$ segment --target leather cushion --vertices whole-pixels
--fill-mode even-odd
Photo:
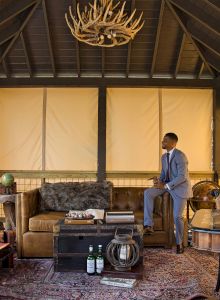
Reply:
[[[53,225],[57,223],[60,220],[64,219],[65,217],[66,212],[56,212],[48,211],[36,215],[30,218],[29,221],[29,231],[42,232],[53,232]]]
[[[53,234],[48,232],[29,232],[31,231],[24,233],[23,237],[23,241],[22,256],[25,257],[53,257]]]

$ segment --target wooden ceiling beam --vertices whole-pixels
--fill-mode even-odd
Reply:
[[[98,78],[92,77],[84,78],[86,77],[80,78],[76,77],[72,78],[68,77],[48,77],[16,78],[12,77],[10,78],[1,78],[0,83],[0,87],[98,87],[102,86],[111,87],[127,87],[132,88],[138,87],[142,88],[149,87],[164,87],[187,88],[211,88],[216,86],[217,79],[182,79],[148,78]]]
[[[39,5],[41,1],[42,0],[38,0],[34,6],[31,10],[30,12],[23,22],[16,34],[12,39],[11,41],[4,51],[1,57],[0,58],[0,64],[2,61],[6,56],[11,49],[15,42],[18,38],[20,34],[23,30],[26,25],[32,16],[36,9]]]
[[[33,1],[34,0],[21,0],[17,1],[14,1],[7,6],[9,7],[5,7],[2,12],[0,9],[0,26],[4,24],[6,22],[10,20],[19,14],[35,4],[36,4],[37,0]]]
[[[126,77],[130,76],[129,75],[130,68],[131,52],[132,41],[130,39],[130,42],[128,44],[127,56],[126,69]],[[131,3],[131,8],[130,6],[131,14],[132,12],[135,8],[135,0],[132,0]]]
[[[197,21],[216,34],[220,35],[219,26],[218,27],[219,22],[219,18],[218,20],[215,20],[214,16],[212,16],[205,11],[207,10],[199,11],[198,12],[198,7],[195,7],[195,0],[194,2],[190,0],[187,1],[183,0],[169,0],[169,2],[176,6],[178,8],[185,13],[196,20]],[[200,0],[201,3],[202,0]],[[211,26],[210,24],[211,22]]]
[[[28,70],[30,77],[32,77],[32,70],[30,61],[27,48],[24,37],[23,38],[23,34],[21,31],[20,36],[21,40],[23,49],[25,54],[25,58]]]
[[[184,23],[176,11],[173,7],[171,3],[171,0],[165,0],[166,3],[170,10],[173,14],[176,19],[184,32],[189,40],[190,40],[194,47],[198,53],[200,57],[204,62],[209,71],[212,76],[215,76],[215,74],[212,69],[209,65],[204,56],[193,39],[190,33],[187,29]]]
[[[174,73],[174,77],[176,78],[178,73],[181,60],[182,53],[183,51],[186,38],[185,33],[183,33],[183,34],[180,46],[177,60],[176,65],[175,71]]]
[[[44,18],[46,29],[47,38],[49,50],[50,58],[52,67],[53,75],[54,76],[56,76],[56,71],[54,55],[52,45],[51,34],[50,32],[48,19],[47,10],[45,2],[45,0],[42,0],[42,5]]]
[[[158,23],[156,37],[155,42],[153,55],[152,59],[152,63],[151,67],[150,76],[153,77],[155,66],[156,60],[158,49],[160,35],[163,18],[163,16],[165,5],[165,4],[164,0],[161,0],[161,5],[160,10]]]
[[[3,30],[0,30],[0,45],[2,45],[13,38],[15,36],[19,29],[21,25],[20,21],[19,20],[15,20],[17,21],[13,22],[13,25],[7,27]]]

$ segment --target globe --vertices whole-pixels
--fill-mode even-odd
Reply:
[[[3,186],[8,187],[12,186],[13,182],[14,184],[14,179],[13,175],[9,173],[4,173],[6,174],[3,174],[1,178],[1,182]]]
[[[203,209],[211,209],[215,207],[215,198],[219,195],[220,187],[218,184],[212,181],[200,181],[194,185],[192,189],[193,191],[193,198],[190,199],[190,205],[193,211],[195,212],[196,210]]]

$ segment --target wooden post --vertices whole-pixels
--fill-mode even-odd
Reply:
[[[213,140],[213,162],[214,176],[214,180],[217,184],[218,183],[220,171],[220,155],[219,157],[220,149],[220,84],[217,84],[214,90],[213,91],[213,116],[214,125]]]
[[[106,88],[105,86],[101,86],[100,88],[99,86],[98,106],[98,161],[97,172],[98,170],[97,177],[97,181],[101,181],[106,179]]]

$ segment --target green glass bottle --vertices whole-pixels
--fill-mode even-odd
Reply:
[[[93,245],[89,245],[89,254],[87,258],[87,274],[90,275],[94,275],[95,273],[95,261],[96,261],[95,257],[93,253]]]
[[[104,269],[104,256],[102,254],[102,245],[98,245],[98,254],[96,258],[96,271],[97,275],[101,275],[101,274]]]

